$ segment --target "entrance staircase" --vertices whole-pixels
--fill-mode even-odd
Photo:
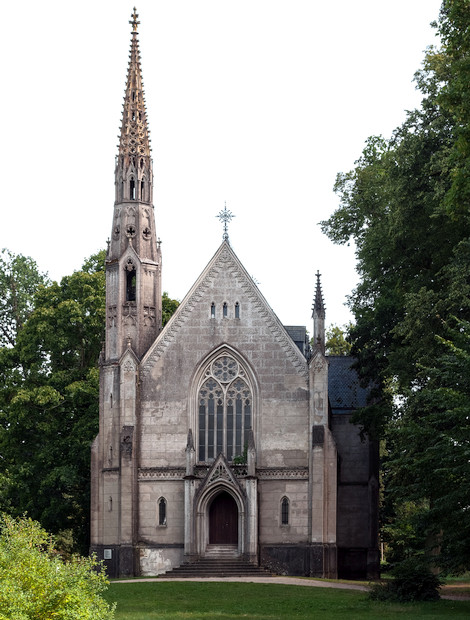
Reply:
[[[242,559],[238,554],[236,545],[208,545],[205,556],[193,562],[186,562],[181,565],[164,574],[160,575],[160,578],[201,578],[210,577],[215,578],[230,577],[273,576],[268,571],[261,567],[256,566]]]

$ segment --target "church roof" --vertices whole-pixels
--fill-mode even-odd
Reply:
[[[327,358],[329,363],[328,380],[328,391],[331,408],[333,413],[347,413],[358,408],[366,406],[369,390],[360,386],[357,372],[351,366],[355,360],[352,356],[330,356]]]

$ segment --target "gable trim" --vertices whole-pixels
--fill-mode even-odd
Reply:
[[[233,277],[237,279],[243,291],[259,313],[265,320],[268,328],[296,370],[308,380],[308,370],[307,361],[289,336],[282,324],[261,293],[226,240],[224,241],[193,286],[183,300],[172,317],[142,360],[142,367],[145,375],[153,363],[162,356],[164,352],[177,335],[182,325],[186,322],[197,303],[207,291],[217,275],[223,268],[227,268]]]

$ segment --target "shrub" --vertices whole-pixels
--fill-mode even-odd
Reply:
[[[94,558],[72,557],[69,562],[64,562],[54,546],[51,536],[36,522],[27,518],[14,519],[4,514],[0,519],[0,620],[80,620],[113,620],[115,611],[100,595],[107,587],[108,583],[103,569]]]
[[[439,577],[431,572],[429,566],[423,558],[413,557],[404,560],[394,566],[390,572],[392,579],[385,583],[379,584],[375,584],[370,591],[370,596],[373,600],[406,602],[411,601],[434,601],[439,599],[439,588],[442,583]]]

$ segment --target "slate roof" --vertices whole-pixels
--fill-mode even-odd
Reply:
[[[295,343],[303,355],[307,357],[308,349],[308,342],[307,331],[305,326],[288,326],[284,325],[284,328]]]
[[[369,390],[360,386],[357,372],[351,368],[355,358],[348,356],[330,356],[327,358],[329,363],[328,382],[328,386],[329,397],[332,413],[347,413],[353,410],[367,405],[367,397]]]

